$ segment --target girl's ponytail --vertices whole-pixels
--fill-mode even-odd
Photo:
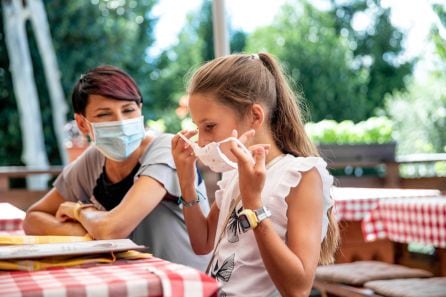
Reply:
[[[297,102],[302,105],[301,97],[296,98],[287,81],[279,64],[268,54],[260,52],[259,57],[263,64],[271,73],[275,79],[276,91],[276,107],[271,116],[271,128],[275,141],[282,151],[293,155],[306,157],[319,155],[316,148],[309,138],[304,129],[304,125],[301,113]],[[334,255],[339,243],[339,229],[332,207],[327,212],[329,222],[326,235],[322,243],[319,262],[322,264],[328,264],[334,262]]]

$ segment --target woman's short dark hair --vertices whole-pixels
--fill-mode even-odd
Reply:
[[[85,115],[85,110],[88,103],[89,95],[97,95],[118,100],[133,101],[139,104],[143,102],[142,96],[133,78],[124,71],[115,66],[103,65],[90,70],[81,76],[77,83],[74,86],[71,98],[74,112],[80,114]]]

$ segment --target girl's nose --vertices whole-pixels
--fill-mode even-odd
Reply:
[[[203,138],[205,137],[200,137],[199,135],[197,142],[200,147],[202,147],[206,145],[211,142],[210,140]]]

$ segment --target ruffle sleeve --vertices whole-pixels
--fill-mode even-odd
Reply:
[[[296,187],[300,183],[302,176],[302,172],[307,172],[313,168],[317,169],[321,177],[323,188],[323,209],[322,236],[321,241],[325,237],[328,226],[328,219],[327,212],[329,208],[333,206],[334,202],[330,196],[330,189],[333,182],[333,178],[329,173],[327,169],[327,164],[321,157],[294,157],[290,155],[286,155],[284,160],[280,163],[268,177],[265,187],[271,189],[275,189],[270,193],[265,193],[264,200],[269,207],[273,215],[272,219],[277,220],[279,224],[286,224],[287,219],[286,215],[288,206],[285,199],[289,194],[292,188]]]

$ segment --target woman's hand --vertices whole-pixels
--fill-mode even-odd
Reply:
[[[239,177],[239,184],[243,207],[251,209],[257,209],[262,206],[261,195],[264,186],[266,175],[266,167],[265,163],[266,157],[269,147],[269,145],[260,144],[252,146],[249,149],[252,153],[255,162],[240,148],[239,148],[235,142],[231,142],[231,153],[237,158]],[[253,135],[249,130],[238,139],[243,143],[246,143],[246,140]],[[237,136],[235,132],[235,137]]]
[[[66,201],[60,204],[55,216],[59,221],[63,222],[71,220],[75,220],[75,215],[74,213],[78,203]]]
[[[179,179],[181,189],[183,195],[187,195],[188,190],[195,194],[194,186],[195,178],[195,168],[194,164],[197,159],[191,146],[182,139],[177,135],[175,135],[172,140],[172,153],[176,168]],[[197,131],[180,131],[185,137],[190,138],[197,134]]]

